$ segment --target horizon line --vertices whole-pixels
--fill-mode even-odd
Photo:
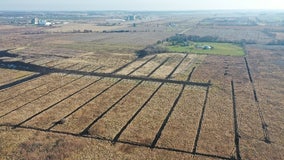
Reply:
[[[1,10],[0,8],[0,12],[107,12],[111,11],[122,12],[196,12],[213,11],[279,11],[284,12],[284,9],[200,9],[182,10],[136,10],[118,9],[110,9],[90,10],[89,9],[83,10],[84,9],[80,10],[8,10]]]

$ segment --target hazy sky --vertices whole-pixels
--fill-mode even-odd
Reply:
[[[0,0],[0,10],[200,10],[223,9],[279,9],[284,10],[284,0]]]

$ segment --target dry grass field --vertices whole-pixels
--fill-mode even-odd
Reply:
[[[4,33],[0,40],[0,159],[188,159],[225,159],[229,160],[252,159],[282,159],[284,155],[284,120],[283,99],[284,89],[283,46],[264,45],[264,43],[273,39],[262,32],[263,26],[245,27],[251,30],[244,30],[235,26],[224,31],[227,26],[218,26],[210,29],[206,25],[198,23],[204,15],[199,18],[187,15],[175,20],[171,15],[168,21],[164,18],[153,21],[139,22],[140,27],[139,32],[116,33],[102,33],[100,28],[97,33],[56,33],[54,29],[37,27],[1,26],[0,33]],[[222,33],[221,37],[227,38],[239,32],[232,40],[239,39],[260,40],[255,44],[249,44],[245,46],[246,56],[203,55],[179,53],[165,53],[148,55],[138,59],[134,52],[147,46],[181,31],[185,33],[201,35],[205,33],[214,36]],[[166,27],[172,19],[180,28]],[[44,34],[23,34],[43,29]],[[69,24],[61,29],[67,30],[74,25]],[[150,31],[144,32],[142,27],[151,28]],[[73,27],[87,27],[77,24]],[[281,40],[281,32],[276,37]]]

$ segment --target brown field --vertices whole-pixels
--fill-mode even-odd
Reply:
[[[275,26],[220,26],[205,25],[202,20],[206,16],[194,14],[195,15],[169,16],[162,15],[155,19],[139,21],[135,32],[117,33],[101,33],[102,30],[126,29],[133,30],[132,23],[111,27],[95,26],[95,20],[88,24],[73,23],[55,28],[44,27],[0,25],[0,159],[201,159],[225,159],[230,160],[239,159],[282,159],[284,155],[284,103],[283,99],[284,91],[284,63],[283,46],[265,45],[275,39],[282,39],[281,26],[276,29],[280,32],[274,38],[262,31],[270,27],[275,33]],[[134,52],[180,32],[188,34],[218,36],[231,40],[255,40],[257,44],[247,44],[245,47],[247,54],[241,57],[231,56],[201,55],[178,53],[165,53],[149,55],[138,59]],[[92,29],[96,31],[92,33],[66,33],[74,29]],[[38,31],[43,30],[43,34],[24,34]],[[175,22],[177,27],[168,27],[169,22]]]

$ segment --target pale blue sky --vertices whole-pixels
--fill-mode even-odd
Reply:
[[[284,10],[284,0],[0,0],[0,10],[26,10],[30,11],[35,10],[35,11],[42,10],[98,10],[201,10],[224,9],[277,9]]]

